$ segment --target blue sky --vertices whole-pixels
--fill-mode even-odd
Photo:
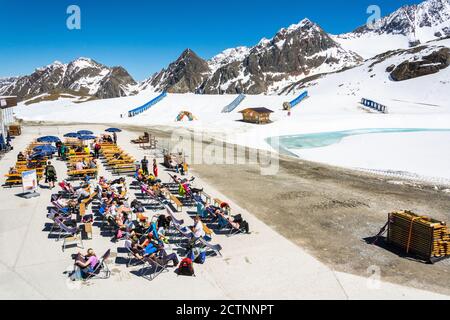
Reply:
[[[0,0],[0,77],[29,74],[37,67],[57,61],[67,62],[81,56],[88,57],[110,66],[123,65],[136,80],[143,80],[159,70],[178,57],[184,49],[189,47],[203,58],[209,58],[227,48],[243,45],[250,46],[255,44],[263,37],[270,38],[281,28],[297,22],[306,17],[322,26],[327,32],[334,33],[348,32],[365,23],[367,19],[366,8],[373,3],[379,5],[383,15],[387,15],[402,5],[422,2],[418,0],[329,0],[313,1],[291,0],[174,0],[167,1],[159,0],[108,0],[42,0],[36,1],[12,0]],[[68,30],[66,26],[66,8],[73,3],[81,8],[81,30]]]

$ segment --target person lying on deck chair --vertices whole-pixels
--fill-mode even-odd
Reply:
[[[72,185],[65,180],[64,180],[60,182],[59,185],[63,191],[67,191],[71,193],[75,193],[76,190],[75,189]]]
[[[191,181],[192,181],[196,178],[192,177],[191,180],[189,180],[185,179],[181,180],[180,184],[186,192],[187,195],[192,196],[199,193],[203,192],[203,188],[201,189],[195,188],[191,186]]]
[[[77,153],[82,153],[83,151],[83,147],[81,146],[76,146],[75,151]]]
[[[167,188],[163,187],[161,183],[157,182],[159,183],[154,184],[151,189],[154,193],[156,197],[160,198],[164,198],[164,193],[167,193],[169,190]]]
[[[162,265],[166,265],[168,264],[171,260],[173,264],[172,267],[177,267],[179,263],[179,260],[177,254],[175,253],[168,254],[162,246],[158,246],[158,250],[157,252],[150,255],[149,257],[156,261],[160,264]]]
[[[165,250],[163,245],[152,243],[154,242],[146,243],[145,246],[138,243],[127,240],[125,245],[128,246],[135,256],[137,258],[143,260],[147,258],[151,258],[152,260],[156,260],[159,264],[163,265],[167,265],[171,260],[173,263],[172,267],[178,266],[179,262],[178,257],[176,253],[167,254]]]
[[[158,233],[165,235],[167,230],[170,228],[170,225],[172,221],[172,217],[171,216],[167,216],[163,214],[162,214],[158,217],[157,221],[157,225]]]
[[[218,211],[218,225],[219,229],[225,228],[229,225],[233,226],[231,227],[237,230],[244,229],[246,233],[249,233],[249,226],[247,222],[243,220],[241,215],[237,215],[233,217],[229,215],[225,215],[222,211]]]
[[[205,236],[205,233],[202,221],[198,215],[194,217],[194,225],[190,227],[190,229],[192,232],[192,236],[190,242],[189,241],[190,246],[193,246],[197,240],[197,239],[202,238]]]
[[[88,249],[87,254],[84,256],[80,253],[77,254],[75,261],[75,268],[74,273],[70,276],[73,281],[77,280],[81,280],[85,278],[90,273],[94,272],[95,268],[99,262],[99,260],[96,255],[93,249]]]
[[[79,188],[79,189],[75,191],[76,198],[78,203],[79,203],[83,202],[81,201],[90,197],[90,193],[83,188]]]
[[[110,188],[115,191],[117,191],[118,194],[121,194],[124,190],[128,190],[126,188],[125,178],[122,177],[122,178],[117,179],[111,182],[110,184]]]

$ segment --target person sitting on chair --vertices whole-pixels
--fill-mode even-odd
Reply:
[[[15,167],[11,167],[9,170],[9,174],[12,175],[13,174],[17,174],[18,172]]]
[[[81,201],[90,197],[90,193],[83,188],[80,188],[75,191],[76,198],[78,203],[79,203],[83,202]]]
[[[172,267],[177,267],[179,263],[179,261],[178,257],[176,253],[167,254],[167,253],[163,247],[164,246],[158,246],[157,248],[157,252],[154,253],[149,255],[149,259],[150,258],[154,260],[161,265],[165,266],[169,263],[168,262],[172,261],[173,263]]]
[[[205,234],[202,221],[198,215],[194,217],[194,224],[190,229],[192,232],[191,244],[194,244],[196,240],[205,236]]]
[[[91,273],[93,273],[99,261],[94,251],[90,248],[89,250],[88,248],[87,254],[84,256],[80,253],[77,254],[75,261],[75,268],[74,272],[71,276],[72,280],[80,280],[84,278]]]
[[[77,161],[79,162],[76,162],[75,166],[75,170],[78,171],[82,171],[84,168],[83,162],[81,161]]]
[[[26,159],[22,152],[19,152],[18,156],[17,157],[17,161],[22,161],[26,160]]]

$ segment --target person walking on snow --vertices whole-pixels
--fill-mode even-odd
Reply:
[[[156,159],[154,159],[153,162],[153,173],[156,179],[157,177],[158,179],[158,168]]]

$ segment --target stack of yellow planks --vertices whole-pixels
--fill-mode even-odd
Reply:
[[[409,211],[397,211],[389,214],[388,233],[388,242],[406,250],[406,253],[414,254],[429,261],[450,256],[450,235],[449,230],[445,222],[438,221],[425,216],[421,216]]]

